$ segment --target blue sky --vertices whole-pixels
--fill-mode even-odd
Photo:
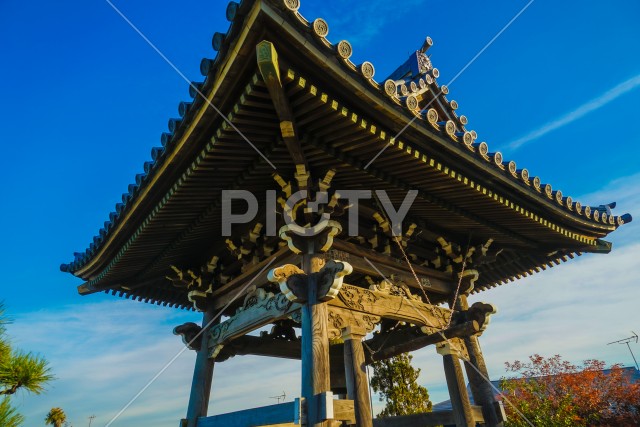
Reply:
[[[58,271],[59,264],[86,247],[149,156],[181,100],[189,100],[186,83],[103,1],[7,2],[0,4],[0,36],[3,41],[3,62],[0,68],[0,120],[4,153],[0,161],[4,193],[0,218],[3,244],[0,255],[4,281],[0,295],[16,321],[10,329],[18,346],[43,353],[50,359],[58,378],[45,396],[17,396],[29,427],[39,425],[50,407],[63,406],[75,427],[85,425],[88,416],[96,413],[95,425],[103,425],[182,347],[170,328],[194,316],[101,295],[80,298],[75,291],[79,281]],[[618,200],[618,213],[630,212],[640,219],[640,136],[635,128],[640,100],[640,25],[640,4],[634,0],[613,2],[536,0],[450,87],[450,99],[455,99],[481,140],[564,193],[595,204]],[[553,271],[482,294],[479,298],[497,304],[500,310],[482,340],[493,377],[501,376],[503,361],[525,358],[535,351],[548,354],[560,353],[576,362],[591,357],[630,364],[626,348],[602,345],[640,329],[640,318],[634,305],[638,293],[631,278],[638,274],[638,226],[634,222],[611,235],[615,250],[608,256],[586,256]],[[522,1],[460,2],[410,0],[400,3],[376,0],[356,2],[302,0],[301,13],[311,20],[321,16],[330,24],[329,40],[349,39],[354,48],[353,62],[373,61],[378,81],[382,79],[429,35],[433,38],[432,61],[441,72],[440,83],[446,83],[527,3]],[[210,41],[214,31],[226,32],[225,2],[145,2],[137,0],[115,3],[189,78],[200,81],[199,59],[213,56]],[[232,360],[215,374],[212,413],[239,408],[237,396],[251,396],[256,405],[269,404],[284,386],[291,397],[297,395],[297,362],[268,361],[273,378],[254,385],[249,374],[260,361],[254,358]],[[175,426],[185,409],[194,354],[184,354],[114,425],[134,425],[136,417],[154,417],[158,426]],[[432,350],[415,354],[435,401],[444,399],[440,363]]]

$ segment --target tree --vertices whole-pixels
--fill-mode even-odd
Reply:
[[[17,427],[21,425],[24,421],[24,417],[16,411],[14,407],[12,407],[10,403],[9,398],[5,396],[0,402],[0,426],[7,427]]]
[[[62,427],[66,420],[66,415],[62,409],[58,407],[55,407],[50,410],[45,419],[45,424],[54,426],[55,427]]]
[[[24,390],[36,394],[42,393],[46,384],[53,379],[47,361],[42,357],[14,349],[11,344],[6,334],[6,324],[10,322],[5,315],[4,307],[0,302],[0,396],[3,396],[0,405],[0,426],[19,426],[23,421],[23,417],[15,411],[10,402],[9,396],[13,395],[19,390]]]
[[[640,425],[640,384],[635,384],[621,365],[612,365],[609,370],[605,370],[605,363],[598,360],[586,360],[581,368],[563,360],[559,354],[547,359],[535,353],[526,364],[519,361],[505,363],[507,371],[519,374],[514,378],[502,378],[501,387],[510,402],[533,424],[552,427],[569,426],[573,427],[590,426],[629,426]],[[505,407],[508,414],[507,427],[522,427],[530,425],[508,403]]]
[[[380,394],[380,401],[386,401],[386,407],[379,413],[377,417],[397,416],[430,412],[432,407],[427,389],[416,382],[421,371],[411,366],[412,356],[406,353],[385,360],[374,362],[372,366],[374,371],[371,379],[371,385],[374,391]]]

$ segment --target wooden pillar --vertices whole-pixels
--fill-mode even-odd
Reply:
[[[503,425],[496,410],[496,401],[494,391],[488,380],[489,376],[485,361],[482,353],[477,335],[473,335],[463,339],[469,355],[469,361],[464,363],[475,405],[481,405],[486,427],[502,427]],[[469,306],[465,295],[461,295],[457,304],[457,308],[461,310],[468,310]]]
[[[438,346],[436,351],[443,356],[444,369],[452,407],[454,419],[457,427],[475,427],[475,422],[465,385],[464,378],[457,353],[448,342]]]
[[[212,322],[214,315],[212,308],[204,312],[202,326],[203,330],[201,334],[201,346],[197,353],[192,382],[191,390],[187,412],[187,427],[196,427],[198,418],[206,416],[209,402],[214,366],[214,360],[209,358],[208,345],[208,332],[210,328],[219,322],[219,318]]]
[[[327,325],[328,311],[326,303],[318,300],[316,277],[310,274],[317,272],[322,264],[317,257],[313,255],[313,248],[309,247],[309,253],[303,255],[303,269],[308,275],[308,300],[301,308],[302,320],[302,342],[301,346],[302,372],[302,397],[305,398],[307,413],[307,426],[328,427],[330,422],[323,422],[320,410],[320,400],[316,397],[322,393],[330,390],[330,374],[328,329]]]
[[[361,427],[373,427],[369,389],[369,385],[367,377],[364,353],[362,341],[366,333],[365,329],[349,326],[342,331],[342,335],[344,342],[344,357],[347,392],[347,398],[354,401],[354,406],[356,426]]]

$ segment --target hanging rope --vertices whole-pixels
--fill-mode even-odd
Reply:
[[[451,306],[451,309],[454,310],[455,308],[459,292],[466,265],[467,257],[468,252],[469,254],[469,250],[471,239],[472,233],[470,233],[469,236],[467,245],[463,259],[462,266],[457,286]],[[453,317],[451,315],[445,329],[449,327]]]

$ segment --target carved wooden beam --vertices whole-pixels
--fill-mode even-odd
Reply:
[[[184,344],[191,350],[199,351],[201,349],[202,339],[202,335],[200,334],[202,327],[192,322],[188,322],[181,325],[177,326],[173,329],[173,335],[180,335]]]
[[[344,284],[336,299],[330,300],[328,305],[347,309],[357,312],[410,323],[430,327],[443,327],[449,323],[452,311],[448,309],[417,301],[410,300],[402,296],[392,295],[386,292],[366,289],[350,285]]]
[[[239,308],[235,315],[217,325],[211,329],[208,343],[210,352],[210,357],[215,358],[221,350],[224,344],[228,341],[248,333],[265,325],[290,316],[296,311],[300,310],[300,306],[287,299],[283,294],[279,294],[275,295],[259,288],[246,296],[243,306]]]
[[[492,304],[480,302],[475,302],[468,310],[456,311],[455,320],[459,322],[468,322],[472,321],[477,323],[479,327],[478,334],[481,335],[486,329],[489,324],[491,315],[496,314],[498,309]]]
[[[329,306],[328,313],[328,335],[330,340],[341,338],[343,329],[350,327],[354,327],[362,329],[365,334],[372,332],[377,324],[381,321],[381,317],[371,314],[359,312],[335,306]]]
[[[374,281],[370,276],[366,276],[365,278],[369,284],[369,290],[377,291],[388,294],[400,296],[415,301],[422,301],[422,296],[413,294],[405,282],[401,280],[397,280],[384,279],[379,282]],[[391,275],[391,279],[395,279],[395,277]]]

